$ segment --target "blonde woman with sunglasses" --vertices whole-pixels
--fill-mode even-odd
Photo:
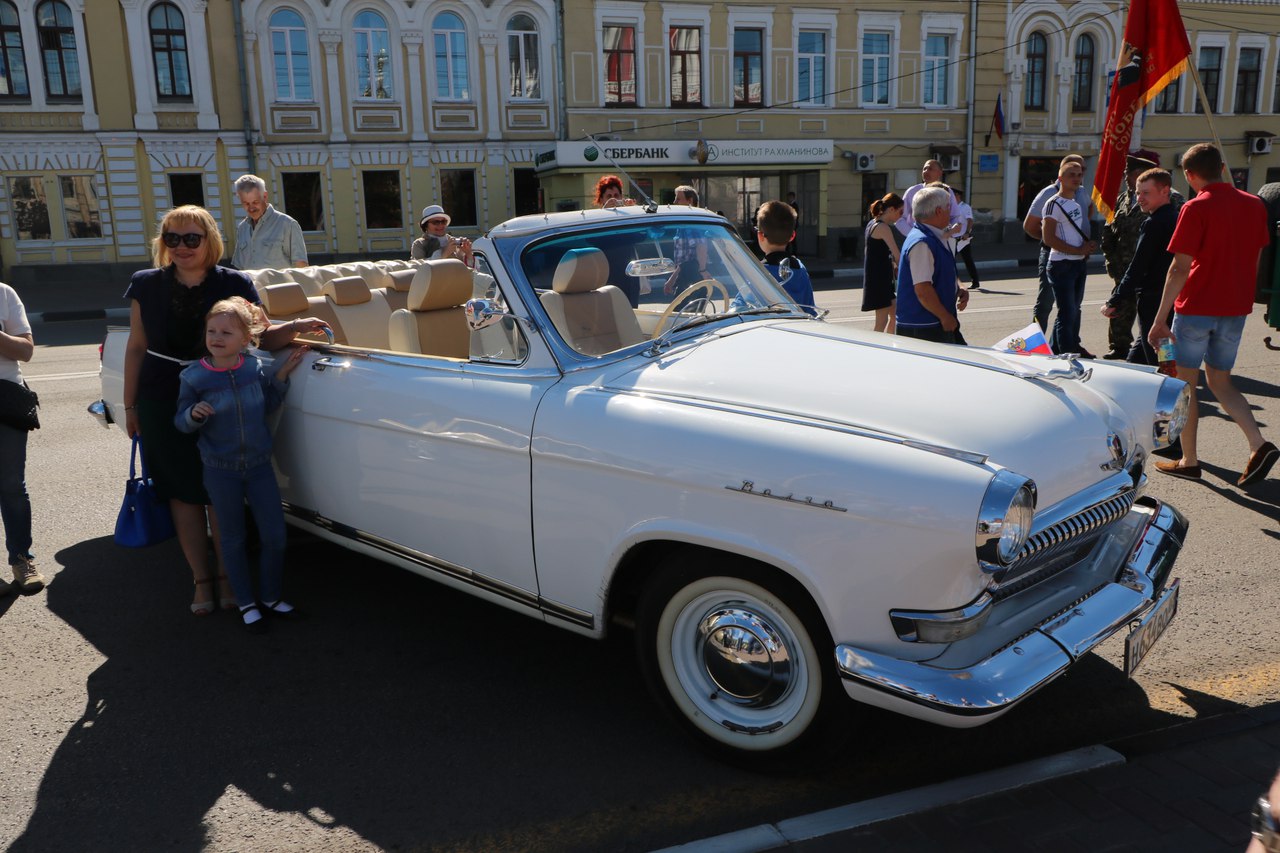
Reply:
[[[219,265],[225,246],[216,222],[208,210],[188,204],[166,212],[151,246],[155,268],[134,273],[125,297],[131,301],[130,334],[126,349],[124,380],[125,426],[129,436],[141,435],[145,462],[160,497],[169,501],[181,547],[192,572],[195,590],[190,609],[195,615],[207,615],[215,609],[215,580],[218,606],[235,608],[235,598],[221,569],[215,575],[209,564],[206,523],[217,535],[216,519],[203,484],[203,470],[194,435],[182,433],[173,426],[179,391],[179,374],[188,365],[205,355],[204,319],[213,304],[236,295],[259,307],[261,302],[251,280],[243,273]],[[299,334],[327,329],[323,320],[308,318],[271,326],[261,335],[261,346],[269,351],[283,348]]]

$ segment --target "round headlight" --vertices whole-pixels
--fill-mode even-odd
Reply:
[[[977,557],[982,565],[997,569],[1007,566],[1016,558],[1032,529],[1036,496],[1035,484],[1030,479],[1006,470],[996,473],[988,487],[981,506],[976,529]]]
[[[1153,423],[1153,449],[1162,449],[1170,446],[1178,439],[1186,423],[1192,399],[1190,385],[1172,377],[1165,377],[1157,394]]]

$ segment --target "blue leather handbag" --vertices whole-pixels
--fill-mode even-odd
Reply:
[[[134,435],[133,440],[129,473],[123,503],[116,522],[114,540],[119,545],[127,547],[146,547],[166,541],[175,536],[175,530],[168,502],[159,500],[155,494],[154,485],[148,475],[144,456],[141,466],[142,476],[136,476],[136,464],[140,450],[140,436]]]

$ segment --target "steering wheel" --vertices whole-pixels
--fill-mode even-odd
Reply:
[[[675,296],[660,316],[651,339],[659,338],[671,316],[677,309],[691,294],[704,289],[707,293],[707,303],[713,299],[718,290],[724,301],[725,310],[727,313],[731,299],[726,287],[715,279],[705,279],[691,285]]]

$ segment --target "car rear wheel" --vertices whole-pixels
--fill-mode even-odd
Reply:
[[[651,689],[677,722],[705,746],[721,756],[752,766],[783,768],[805,764],[819,754],[830,755],[839,731],[836,718],[841,707],[848,704],[835,672],[830,640],[808,597],[788,589],[786,582],[746,566],[730,567],[733,573],[683,571],[677,566],[661,574],[642,596],[637,622],[641,662]]]

